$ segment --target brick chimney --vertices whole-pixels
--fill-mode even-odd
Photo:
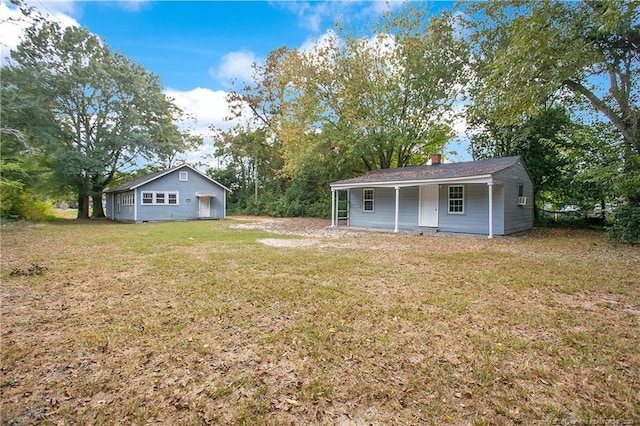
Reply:
[[[441,154],[434,154],[432,155],[431,156],[431,165],[441,164]]]

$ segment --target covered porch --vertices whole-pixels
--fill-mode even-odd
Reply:
[[[495,182],[491,173],[482,175],[452,178],[437,178],[406,181],[335,183],[331,185],[331,227],[338,227],[341,220],[351,227],[354,216],[358,218],[358,226],[376,223],[378,227],[383,227],[397,233],[402,229],[419,229],[428,228],[438,230],[449,221],[461,222],[466,221],[483,221],[481,228],[485,229],[488,238],[493,238],[495,229],[494,209],[496,202],[494,191]],[[485,187],[484,191],[477,191],[478,187]],[[459,199],[452,198],[452,194],[457,196],[459,192]],[[466,232],[463,226],[460,231],[451,232]],[[455,192],[449,188],[456,188]]]

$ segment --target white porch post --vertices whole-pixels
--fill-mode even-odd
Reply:
[[[395,222],[394,231],[396,234],[399,230],[398,226],[399,218],[399,192],[400,188],[399,186],[395,186]]]
[[[351,217],[350,210],[351,191],[352,190],[348,189],[346,191],[346,212],[347,222],[347,226],[349,226],[351,225],[350,220],[350,215]]]
[[[335,189],[331,189],[331,216],[332,220],[331,227],[335,229],[337,221],[336,218],[337,213],[336,210],[336,191]]]
[[[488,210],[489,215],[488,222],[489,228],[489,232],[488,237],[489,239],[493,238],[493,182],[489,182],[487,183],[488,187],[488,192],[489,212]]]

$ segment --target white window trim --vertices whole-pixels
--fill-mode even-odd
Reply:
[[[528,201],[528,197],[526,196],[525,195],[525,191],[524,184],[520,183],[518,183],[517,189],[518,193],[517,202],[518,206],[523,206],[527,205]]]
[[[375,211],[375,189],[373,188],[363,188],[363,193],[362,191],[363,196],[362,209],[363,213],[374,213]],[[372,208],[369,210],[366,209],[366,203],[367,201],[371,201]],[[366,196],[367,191],[371,191],[372,195],[371,199],[367,199]]]
[[[141,196],[141,205],[146,206],[156,205],[160,205],[167,206],[165,205],[174,206],[179,205],[179,192],[175,191],[142,191]],[[144,194],[152,194],[152,203],[145,203],[144,201],[145,199]],[[169,203],[169,194],[175,194],[176,198],[176,204]],[[162,194],[165,202],[159,203],[157,202],[157,194]]]
[[[179,174],[179,181],[184,182],[188,181],[188,172],[186,171],[180,171]]]
[[[449,185],[447,188],[447,210],[448,214],[457,215],[465,215],[465,201],[466,191],[464,185]],[[451,211],[451,188],[462,188],[462,211]],[[452,200],[459,200],[459,198],[455,198]]]
[[[121,194],[121,204],[124,205],[130,206],[135,204],[135,191],[129,191]]]

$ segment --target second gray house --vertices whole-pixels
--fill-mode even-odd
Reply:
[[[140,222],[163,221],[198,219],[224,219],[226,214],[226,195],[230,190],[189,165],[181,165],[176,167],[142,176],[106,191],[106,214],[107,218],[118,221],[131,222]]]
[[[521,158],[517,156],[456,163],[440,163],[440,155],[433,155],[431,165],[422,166],[375,170],[354,178],[334,182],[330,184],[332,195],[332,227],[337,226],[339,219],[347,219],[347,226],[401,230],[432,230],[450,232],[485,234],[490,238],[494,235],[504,235],[532,229],[534,214],[532,180]]]

